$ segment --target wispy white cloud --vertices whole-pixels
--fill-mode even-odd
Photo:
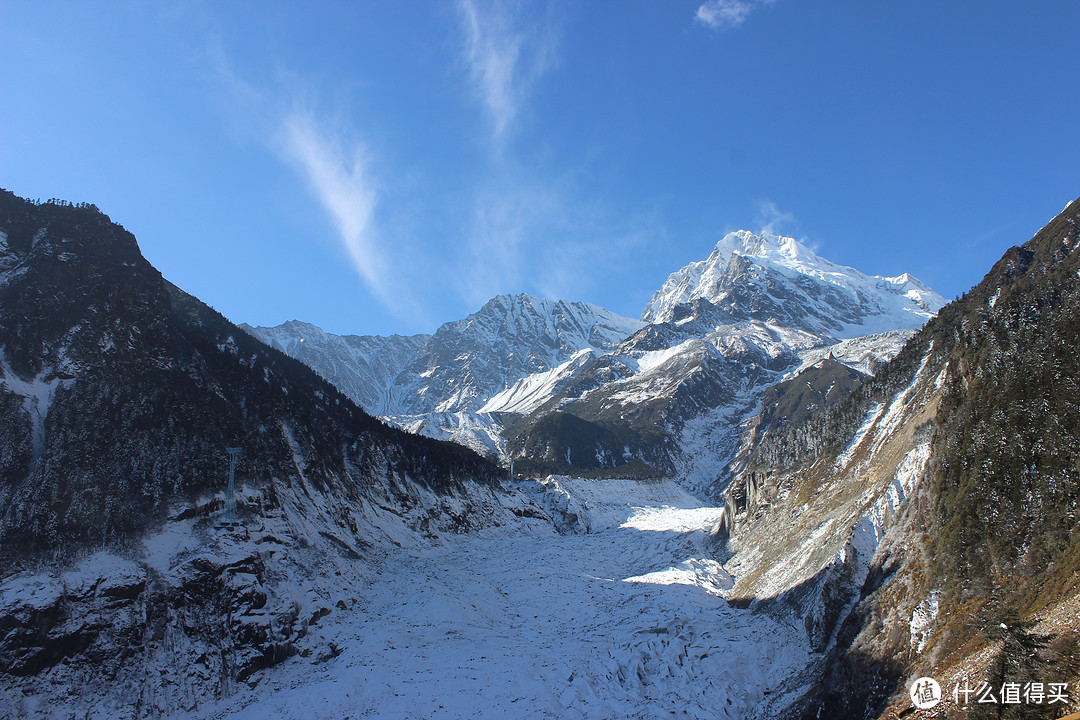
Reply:
[[[493,135],[498,141],[503,138],[534,84],[554,64],[555,44],[550,22],[534,24],[526,30],[522,3],[505,0],[458,0],[457,7],[464,37],[463,51],[470,79],[481,98],[491,119]]]
[[[455,277],[460,294],[472,305],[477,305],[499,293],[520,291],[525,281],[524,266],[538,227],[549,214],[551,199],[548,193],[511,186],[512,181],[505,181],[477,192],[470,217],[465,251],[459,259],[460,267]]]
[[[402,212],[398,209],[403,203],[400,184],[384,183],[371,170],[381,156],[365,143],[356,123],[345,113],[317,111],[326,100],[308,80],[280,66],[245,72],[226,51],[216,34],[209,35],[201,57],[219,99],[221,113],[238,144],[254,143],[268,150],[294,170],[297,181],[306,186],[329,220],[334,239],[368,292],[386,311],[419,327],[427,327],[431,321],[417,276],[426,270],[414,250],[412,227],[399,228]],[[331,92],[329,102],[333,107],[335,96]]]
[[[795,232],[800,224],[792,213],[780,210],[776,203],[765,199],[757,204],[757,211],[756,222],[761,232],[774,235],[791,234]]]
[[[362,143],[325,123],[320,124],[310,111],[296,109],[285,116],[281,129],[281,148],[285,157],[294,164],[333,223],[339,239],[354,268],[370,291],[385,305],[401,301],[391,292],[389,266],[379,247],[374,217],[379,194],[368,170],[369,159]]]
[[[583,179],[572,173],[556,178],[525,178],[518,172],[511,172],[477,193],[471,213],[466,243],[457,264],[457,287],[462,297],[472,306],[477,306],[496,294],[528,291],[559,299],[587,299],[602,277],[628,270],[645,254],[644,249],[657,237],[658,220],[645,211],[616,212],[604,202],[587,200],[582,189]]]
[[[551,177],[530,162],[524,162],[507,144],[537,82],[556,62],[556,32],[550,11],[529,0],[456,0],[462,40],[461,52],[470,83],[489,119],[491,139],[496,150],[488,177],[473,189],[472,206],[466,222],[465,240],[457,263],[455,282],[464,300],[476,306],[496,294],[529,290],[549,295],[558,288],[571,290],[579,276],[575,266],[581,263],[583,249],[569,238],[579,239],[587,234],[582,226],[590,222],[586,204],[567,188],[575,183],[568,177]]]
[[[770,5],[776,0],[707,0],[697,8],[695,15],[696,21],[712,29],[720,31],[734,28],[742,24],[757,7]]]

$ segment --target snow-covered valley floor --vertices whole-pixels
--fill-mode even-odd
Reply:
[[[671,483],[645,484],[628,481],[577,481],[561,478],[555,491],[575,508],[591,533],[556,534],[549,523],[534,519],[424,545],[382,551],[370,584],[349,589],[357,596],[346,611],[332,613],[318,631],[342,650],[338,656],[318,664],[295,658],[265,672],[258,685],[195,713],[200,718],[631,718],[746,718],[765,696],[808,664],[805,632],[799,626],[729,607],[723,596],[732,579],[707,552],[706,539],[721,510],[702,506]]]

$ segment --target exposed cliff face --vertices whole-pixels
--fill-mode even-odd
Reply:
[[[782,448],[792,439],[801,447],[811,447],[816,441],[803,429],[814,415],[847,400],[849,395],[866,380],[867,376],[837,361],[830,356],[796,374],[791,378],[772,386],[764,393],[760,410],[748,423],[741,442],[740,451],[731,465],[736,479],[724,493],[729,510],[726,519],[730,531],[736,516],[743,513],[753,513],[763,501],[763,494],[770,485],[767,481],[777,467],[787,467],[782,452],[771,452],[769,446],[778,445]]]
[[[793,605],[807,614],[809,634],[826,653],[821,668],[823,681],[786,712],[792,716],[860,718],[908,709],[907,682],[920,675],[934,675],[946,685],[964,676],[980,681],[994,648],[980,630],[998,616],[1037,620],[1072,598],[1080,587],[1077,556],[1071,533],[1080,494],[1075,436],[1080,370],[1074,349],[1080,324],[1080,214],[1075,203],[1021,248],[1012,248],[977,287],[939,313],[883,371],[860,385],[845,399],[778,433],[748,436],[740,470],[729,492],[734,558],[727,566],[738,578],[732,595],[766,609]],[[1057,618],[1054,630],[1072,635],[1077,625]],[[1040,662],[1046,672],[1060,655],[1047,652]],[[1058,674],[1076,672],[1064,663]]]
[[[329,650],[309,630],[333,606],[334,587],[369,581],[360,562],[378,538],[455,531],[511,519],[498,490],[500,470],[463,447],[419,437],[380,424],[304,365],[258,342],[206,306],[166,282],[140,255],[134,237],[92,207],[38,205],[0,193],[0,620],[0,715],[32,713],[34,704],[59,703],[74,715],[113,701],[131,716],[155,715],[220,696],[261,668],[298,653],[316,658]],[[223,517],[226,445],[241,447],[236,517]]]

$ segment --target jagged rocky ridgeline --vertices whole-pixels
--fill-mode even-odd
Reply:
[[[507,513],[494,492],[502,472],[466,448],[388,428],[303,364],[257,341],[205,305],[169,283],[141,256],[134,237],[92,206],[31,203],[5,191],[0,193],[0,582],[0,715],[33,714],[37,703],[51,703],[56,715],[123,697],[115,711],[145,715],[184,708],[223,694],[257,670],[296,653],[326,655],[311,626],[335,607],[333,595],[362,573],[353,560],[397,529],[434,533],[499,522]],[[240,447],[236,523],[223,517],[226,445]],[[51,688],[66,688],[61,699]]]
[[[742,422],[758,407],[764,390],[831,345],[842,362],[873,373],[945,300],[908,274],[893,278],[870,276],[824,259],[794,239],[739,231],[722,237],[708,258],[674,272],[635,322],[588,304],[545,300],[527,295],[496,297],[469,318],[444,325],[434,335],[378,337],[334,336],[306,323],[292,322],[273,328],[244,328],[314,368],[367,408],[412,431],[460,442],[483,452],[514,460],[521,472],[541,476],[552,472],[588,476],[674,477],[695,491],[714,492],[727,478],[726,466],[737,451]]]
[[[292,321],[273,328],[241,326],[265,342],[305,362],[372,413],[408,430],[442,439],[450,439],[491,455],[502,454],[501,419],[505,413],[521,412],[525,391],[512,399],[500,397],[514,381],[566,367],[584,357],[607,353],[642,324],[585,302],[554,301],[522,294],[497,296],[468,318],[443,325],[434,335],[394,336],[336,336],[307,323]]]

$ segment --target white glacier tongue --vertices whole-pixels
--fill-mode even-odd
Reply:
[[[707,260],[692,263],[671,274],[660,290],[655,293],[643,312],[642,320],[653,323],[677,321],[695,313],[687,307],[699,298],[715,305],[732,320],[752,318],[764,320],[774,317],[781,323],[840,339],[889,330],[918,328],[945,304],[945,299],[907,273],[894,277],[871,276],[823,258],[795,239],[740,230],[726,235],[717,243]]]
[[[383,555],[378,581],[344,590],[349,610],[330,614],[318,628],[341,654],[319,665],[294,659],[266,672],[258,686],[193,714],[198,718],[332,718],[351,717],[452,719],[481,718],[748,718],[757,705],[805,668],[810,659],[805,631],[793,613],[788,620],[730,607],[724,598],[731,579],[708,554],[709,534],[722,509],[705,507],[674,484],[558,477],[521,491],[551,496],[550,508],[561,503],[593,531],[559,536],[546,521],[523,518],[520,523],[461,536],[433,546],[411,544]]]

